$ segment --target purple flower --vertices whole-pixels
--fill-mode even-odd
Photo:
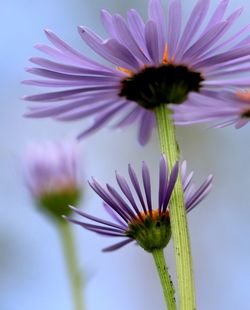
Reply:
[[[237,74],[249,71],[250,37],[242,37],[250,29],[249,25],[241,29],[236,33],[223,40],[224,36],[241,14],[242,9],[235,10],[231,15],[224,17],[229,0],[222,0],[208,19],[206,18],[209,7],[209,0],[198,0],[186,24],[182,29],[182,15],[181,0],[169,0],[167,20],[159,0],[150,0],[148,10],[149,19],[146,23],[135,10],[129,10],[126,19],[117,14],[113,16],[104,9],[101,14],[101,19],[108,34],[107,40],[102,38],[86,27],[79,27],[80,36],[93,51],[114,65],[114,67],[103,65],[88,58],[68,45],[49,30],[44,31],[54,47],[38,44],[36,48],[55,60],[36,57],[30,61],[40,67],[30,68],[26,71],[44,78],[24,81],[25,84],[64,89],[25,97],[26,100],[40,102],[40,105],[32,106],[26,116],[39,118],[50,117],[63,121],[75,121],[91,116],[95,116],[93,125],[82,132],[77,138],[81,138],[99,129],[112,120],[116,119],[112,126],[120,128],[138,122],[139,126],[138,140],[142,145],[146,144],[155,125],[154,109],[162,103],[168,104],[173,103],[176,107],[183,106],[187,111],[191,103],[196,107],[197,114],[204,101],[209,105],[221,90],[230,87],[243,87],[250,84],[250,78],[240,78]]]
[[[65,141],[56,143],[48,142],[41,144],[31,144],[24,155],[24,175],[26,183],[36,203],[43,209],[60,219],[62,214],[70,214],[68,206],[70,204],[77,204],[79,201],[81,193],[77,172],[78,166],[78,160],[77,147],[75,143]]]
[[[238,129],[242,127],[248,123],[250,119],[250,91],[246,90],[247,91],[239,91],[233,92],[231,91],[223,92],[216,98],[211,99],[209,103],[203,102],[200,106],[199,111],[197,108],[197,103],[200,101],[199,94],[192,94],[192,101],[188,101],[185,105],[177,107],[173,107],[174,110],[179,112],[174,115],[175,122],[180,125],[187,125],[193,123],[211,122],[210,121],[216,122],[213,127],[220,128],[234,124],[236,129]]]
[[[132,189],[124,178],[116,172],[116,179],[121,191],[126,199],[113,187],[108,184],[104,187],[99,184],[94,178],[90,185],[95,192],[102,198],[104,207],[106,211],[112,219],[112,221],[108,221],[93,216],[72,207],[76,213],[93,223],[83,222],[66,217],[67,220],[95,233],[105,236],[123,238],[124,240],[109,247],[102,251],[111,251],[116,250],[129,243],[135,241],[142,247],[149,252],[156,248],[163,248],[168,244],[171,234],[168,208],[171,197],[179,172],[179,165],[177,161],[172,171],[168,172],[168,163],[165,155],[162,155],[160,162],[159,180],[158,203],[158,207],[154,209],[154,203],[151,196],[151,184],[149,170],[146,164],[143,161],[142,168],[142,173],[143,187],[139,185],[139,181],[133,168],[129,164],[128,171],[132,185]],[[192,182],[193,173],[186,174],[186,161],[181,164],[181,174],[184,193],[185,207],[187,212],[191,211],[196,205],[204,199],[211,189],[213,176],[212,178],[211,174],[197,190]]]

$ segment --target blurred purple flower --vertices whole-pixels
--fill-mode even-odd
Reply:
[[[203,106],[202,102],[213,106],[213,100],[222,89],[233,87],[243,87],[250,84],[250,78],[240,78],[236,75],[249,71],[250,37],[241,38],[250,29],[249,25],[223,40],[223,37],[242,13],[242,8],[236,10],[230,15],[224,18],[225,12],[230,0],[221,0],[206,24],[206,18],[209,7],[209,0],[198,0],[182,32],[182,15],[181,0],[169,0],[167,22],[160,0],[150,0],[148,10],[149,20],[145,23],[136,10],[129,10],[127,14],[127,20],[117,14],[113,16],[104,9],[101,14],[101,19],[108,34],[108,39],[103,39],[86,27],[79,27],[79,32],[81,37],[87,45],[99,55],[117,67],[113,68],[101,64],[88,58],[68,45],[49,30],[44,31],[54,47],[38,44],[37,49],[52,57],[55,61],[48,60],[40,57],[31,58],[31,62],[39,66],[39,68],[30,68],[26,71],[46,79],[24,81],[25,84],[46,87],[59,87],[65,90],[34,95],[24,97],[28,101],[42,102],[39,106],[32,106],[26,116],[39,118],[50,117],[64,121],[73,121],[91,116],[95,116],[94,124],[77,136],[81,138],[99,129],[116,117],[118,120],[112,125],[119,129],[138,121],[139,125],[138,141],[143,145],[147,143],[155,124],[154,108],[163,103],[172,103],[179,107],[182,102],[183,109],[189,109],[190,104],[197,114]],[[176,118],[180,117],[178,108],[176,108]],[[219,106],[217,111],[220,116]],[[194,118],[190,118],[191,124]]]
[[[67,220],[95,233],[106,236],[124,238],[124,240],[109,247],[102,251],[111,251],[116,250],[135,240],[142,247],[149,252],[157,247],[164,248],[167,244],[171,235],[170,228],[168,206],[179,172],[179,164],[177,162],[171,172],[168,171],[168,163],[165,155],[162,155],[160,162],[159,180],[158,203],[158,208],[153,210],[153,204],[151,196],[151,184],[149,170],[146,164],[143,161],[142,168],[143,189],[139,184],[136,174],[130,164],[128,170],[133,190],[136,194],[136,198],[125,178],[116,173],[116,179],[119,186],[127,201],[111,186],[107,183],[106,188],[102,186],[93,178],[90,184],[92,188],[104,201],[103,205],[106,211],[113,220],[112,222],[95,217],[72,207],[75,212],[81,216],[93,222],[92,224],[76,220],[66,217]],[[197,190],[192,182],[193,172],[189,174],[186,173],[186,161],[181,164],[181,175],[184,192],[185,207],[187,212],[191,211],[194,207],[204,199],[211,189],[213,176],[210,175]]]
[[[216,122],[213,127],[220,128],[234,124],[236,129],[238,129],[242,127],[248,123],[250,119],[250,91],[246,90],[247,91],[243,91],[231,92],[233,91],[222,92],[219,96],[218,94],[218,99],[214,98],[209,101],[209,103],[204,102],[199,106],[201,107],[198,111],[197,106],[194,105],[195,101],[199,102],[199,94],[192,94],[192,102],[188,100],[186,104],[182,106],[173,107],[174,111],[179,111],[174,116],[175,122],[180,125],[188,125],[192,123],[210,122],[211,121]]]
[[[68,204],[78,204],[81,193],[78,175],[78,162],[77,145],[72,142],[66,141],[57,143],[49,142],[41,144],[33,144],[28,147],[26,152],[24,155],[24,175],[26,183],[36,203],[43,209],[59,218],[60,218],[62,214],[70,214]]]

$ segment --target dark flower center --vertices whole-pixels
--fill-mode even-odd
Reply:
[[[191,91],[199,92],[203,78],[199,72],[192,71],[185,66],[181,65],[176,66],[171,64],[163,65],[157,67],[147,67],[139,73],[127,78],[122,81],[122,88],[119,95],[137,103],[146,109],[152,110],[156,107],[163,103],[167,104],[170,103],[179,104],[185,101]]]
[[[241,114],[242,119],[243,118],[250,118],[250,110],[248,110],[244,112]]]

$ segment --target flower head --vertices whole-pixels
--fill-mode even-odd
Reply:
[[[250,90],[245,90],[237,91],[231,91],[223,92],[216,98],[211,99],[208,103],[204,102],[200,105],[200,109],[198,110],[194,103],[196,99],[199,95],[193,95],[193,102],[187,102],[186,107],[183,106],[177,107],[172,108],[179,111],[174,116],[175,120],[177,124],[182,125],[187,125],[193,123],[209,122],[211,121],[215,123],[214,127],[219,128],[235,124],[236,130],[242,127],[248,123],[250,119]]]
[[[128,170],[131,182],[133,186],[131,188],[123,176],[116,173],[116,179],[121,191],[125,197],[125,200],[115,188],[108,184],[104,188],[94,178],[90,184],[91,188],[103,199],[103,206],[113,221],[109,221],[93,216],[74,208],[72,208],[76,213],[94,223],[83,222],[66,217],[70,222],[77,224],[86,229],[101,235],[113,237],[123,238],[124,240],[109,247],[104,249],[104,251],[112,251],[118,249],[127,244],[136,241],[141,247],[150,252],[157,248],[164,248],[168,243],[171,236],[169,212],[168,208],[171,197],[179,172],[179,165],[177,162],[171,172],[168,171],[168,163],[166,158],[163,154],[160,160],[159,183],[158,199],[157,208],[154,208],[154,204],[151,195],[151,184],[149,170],[146,164],[143,161],[142,168],[142,172],[143,188],[139,183],[137,176],[130,164]],[[207,195],[211,188],[212,182],[211,174],[200,187],[197,191],[192,181],[193,173],[186,174],[186,162],[183,162],[181,169],[181,175],[184,192],[185,207],[187,212],[193,209]],[[134,191],[136,195],[131,192]]]
[[[70,214],[70,211],[68,207],[69,204],[77,204],[79,201],[81,193],[77,172],[78,167],[77,158],[77,152],[75,143],[67,142],[56,143],[49,142],[42,144],[33,144],[29,146],[24,157],[24,175],[26,183],[34,199],[39,206],[60,220],[62,214]]]
[[[108,38],[102,38],[86,27],[79,27],[79,32],[82,39],[92,50],[105,59],[112,63],[113,67],[103,65],[88,58],[68,45],[49,30],[44,31],[54,47],[38,44],[37,48],[55,60],[35,57],[30,61],[40,67],[30,68],[27,71],[45,79],[23,81],[23,83],[38,86],[63,88],[63,90],[56,91],[25,97],[26,100],[41,102],[40,106],[32,107],[27,116],[34,117],[52,117],[58,120],[67,121],[79,120],[94,115],[95,119],[93,125],[82,132],[79,137],[83,137],[97,130],[116,117],[118,118],[113,127],[120,128],[138,121],[139,125],[138,139],[141,144],[147,143],[155,123],[154,109],[162,103],[185,107],[187,100],[195,105],[197,112],[204,101],[209,104],[222,88],[249,85],[250,79],[237,77],[238,73],[249,72],[250,38],[241,38],[249,29],[249,25],[224,40],[223,37],[241,14],[242,9],[238,9],[228,16],[224,17],[229,0],[221,0],[206,24],[205,22],[209,6],[209,0],[198,0],[186,24],[182,29],[182,15],[181,0],[170,0],[166,19],[160,0],[150,0],[148,8],[149,21],[145,22],[136,10],[129,10],[126,19],[117,14],[113,16],[104,9],[101,14],[101,19],[108,34]],[[192,94],[200,94],[194,100]]]

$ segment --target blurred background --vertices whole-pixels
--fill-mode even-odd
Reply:
[[[83,44],[76,30],[76,25],[86,25],[100,34],[104,34],[99,18],[99,10],[103,8],[124,14],[129,7],[137,8],[145,17],[147,1],[137,0],[118,1],[106,0],[49,0],[11,0],[0,2],[1,13],[0,24],[1,29],[0,70],[1,89],[0,96],[0,120],[1,124],[0,139],[0,195],[1,199],[0,216],[0,310],[71,310],[71,295],[66,279],[66,273],[59,236],[49,219],[39,212],[32,202],[23,182],[20,157],[27,143],[34,141],[54,140],[74,136],[84,127],[82,123],[59,123],[49,120],[33,120],[22,118],[27,104],[19,98],[25,94],[35,93],[35,89],[20,85],[20,81],[29,77],[23,70],[28,66],[28,58],[39,54],[32,46],[36,43],[48,43],[42,31],[45,28],[53,29],[56,33],[81,51],[90,54],[90,50]],[[233,127],[219,130],[209,130],[202,126],[195,126],[178,129],[178,136],[184,157],[188,160],[189,168],[196,171],[196,179],[198,183],[210,173],[215,175],[213,191],[205,201],[189,215],[189,221],[193,253],[198,309],[203,310],[226,309],[250,309],[250,205],[249,200],[250,178],[250,124],[237,132]],[[151,256],[132,244],[112,254],[103,254],[100,249],[113,242],[74,226],[78,249],[80,266],[85,272],[85,301],[88,310],[145,309],[164,309],[163,297]],[[98,214],[100,206],[100,200],[88,187],[86,182],[92,175],[101,181],[114,182],[114,172],[116,168],[127,176],[127,163],[131,162],[138,172],[143,159],[149,163],[157,185],[159,153],[158,139],[155,132],[147,148],[140,148],[135,140],[136,125],[121,132],[104,129],[80,143],[83,176],[84,198],[82,205],[87,211]],[[249,22],[250,12],[250,2],[246,0],[232,0],[228,11],[241,6],[245,7],[243,14],[232,30],[234,32]],[[165,254],[174,275],[173,246],[169,246]],[[194,0],[185,3],[185,17],[190,11]],[[218,1],[212,0],[212,8]]]

